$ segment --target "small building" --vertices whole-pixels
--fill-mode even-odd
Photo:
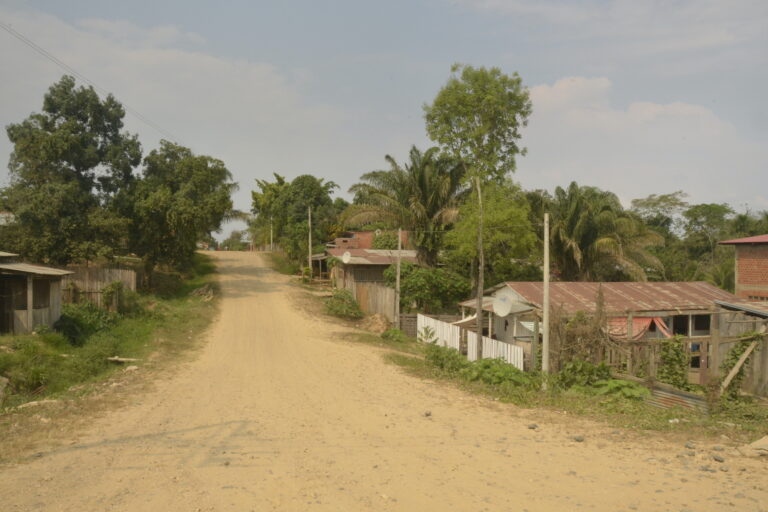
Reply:
[[[382,314],[390,320],[394,321],[394,289],[385,285],[384,272],[389,266],[396,263],[398,258],[398,250],[354,249],[343,248],[326,248],[326,253],[333,258],[334,263],[330,272],[331,279],[336,288],[350,290],[364,312]],[[400,250],[399,255],[402,262],[417,264],[417,253],[413,250]],[[345,252],[350,256],[345,259]]]
[[[61,317],[62,293],[61,281],[62,277],[73,272],[47,267],[16,262],[18,255],[0,251],[0,334],[23,334],[31,332],[38,326],[52,326]]]
[[[722,245],[734,245],[736,254],[735,259],[735,295],[739,298],[756,301],[768,301],[768,234],[719,242]]]
[[[706,383],[709,368],[717,369],[719,365],[719,344],[722,339],[735,336],[754,328],[756,324],[741,319],[733,320],[725,318],[718,303],[738,304],[745,302],[734,295],[705,282],[551,282],[550,287],[550,303],[552,311],[567,319],[579,313],[594,314],[598,310],[597,298],[600,291],[603,296],[603,311],[607,319],[607,333],[612,340],[628,344],[663,339],[678,335],[688,338],[687,348],[690,356],[689,382]],[[488,318],[483,321],[487,326],[485,335],[523,347],[528,359],[532,357],[533,348],[540,338],[540,323],[542,318],[544,286],[542,282],[505,282],[487,290],[483,305]],[[504,317],[494,313],[494,299],[503,295],[512,304],[511,312]],[[475,300],[471,299],[460,303],[465,318],[467,309],[475,310]],[[471,330],[474,325],[474,316],[465,319],[460,325]]]
[[[348,231],[343,233],[327,245],[328,248],[343,249],[373,249],[374,241],[377,237],[387,232],[385,231],[377,230],[375,231]],[[401,231],[401,243],[403,248],[407,248],[409,240],[408,231]],[[394,232],[396,241],[396,230]]]

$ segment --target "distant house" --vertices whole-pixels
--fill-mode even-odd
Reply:
[[[38,326],[52,326],[61,317],[62,292],[61,281],[63,276],[71,274],[69,271],[17,262],[18,255],[0,251],[0,333],[22,334],[31,332]]]
[[[366,313],[378,313],[387,317],[390,321],[394,321],[394,290],[384,284],[384,271],[391,265],[397,262],[398,250],[357,249],[341,248],[326,248],[327,255],[333,258],[334,262],[330,274],[331,279],[336,288],[346,289],[350,291]],[[417,252],[412,250],[401,250],[400,257],[402,262],[417,263]]]
[[[376,231],[349,231],[342,233],[342,236],[336,238],[326,246],[329,248],[342,249],[373,249],[374,239],[384,233],[380,230]],[[401,239],[402,247],[407,249],[409,240],[408,231],[401,231]]]
[[[721,340],[755,329],[760,320],[756,318],[752,321],[725,315],[720,303],[732,305],[732,310],[745,302],[732,294],[705,282],[551,282],[550,287],[550,306],[567,318],[579,313],[594,314],[597,310],[597,292],[602,291],[604,312],[607,318],[607,332],[614,341],[628,343],[662,339],[678,335],[688,338],[687,346],[690,356],[689,381],[696,383],[705,383],[709,368],[716,368],[721,355],[710,349],[710,344],[719,345]],[[544,287],[542,282],[507,282],[488,289],[484,301],[486,335],[523,347],[529,359],[534,342],[540,339]],[[467,310],[475,310],[476,302],[472,299],[460,303],[465,319],[458,324],[468,329],[473,329],[475,316],[466,316]],[[494,299],[503,294],[512,305],[510,313],[504,317],[494,313]]]
[[[719,242],[723,245],[734,245],[736,253],[735,270],[735,295],[743,299],[758,301],[768,301],[768,234]]]

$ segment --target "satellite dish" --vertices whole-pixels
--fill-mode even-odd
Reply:
[[[351,260],[352,255],[351,254],[349,251],[345,251],[342,256],[342,262],[345,264],[349,264],[349,263]]]
[[[494,314],[500,317],[505,317],[511,313],[515,299],[514,293],[507,288],[504,288],[495,295],[493,301],[493,306]]]
[[[377,237],[381,235],[382,234],[382,230],[380,229],[376,229],[375,232],[375,234]]]

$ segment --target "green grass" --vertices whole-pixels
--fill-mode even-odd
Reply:
[[[541,377],[514,371],[505,371],[504,364],[487,360],[471,363],[456,353],[456,359],[446,353],[430,354],[430,347],[414,342],[401,345],[391,342],[360,339],[364,341],[394,350],[384,355],[385,360],[401,367],[411,375],[442,382],[470,393],[486,396],[492,399],[526,408],[539,408],[561,411],[605,422],[612,426],[642,431],[653,431],[701,437],[718,437],[725,434],[732,441],[747,442],[768,434],[768,406],[748,401],[725,402],[714,408],[709,415],[685,409],[662,409],[654,407],[637,398],[629,398],[622,393],[635,394],[635,390],[623,381],[606,381],[618,390],[616,394],[604,395],[596,394],[604,391],[606,380],[594,386],[575,385],[567,390],[557,386],[557,377],[550,377],[547,391],[540,390]],[[359,335],[363,338],[371,338],[375,335]]]
[[[67,309],[75,318],[93,320],[81,338],[69,338],[58,332],[46,331],[33,335],[0,337],[0,374],[10,379],[4,406],[15,406],[31,400],[54,398],[71,391],[73,387],[105,379],[121,366],[107,361],[107,357],[116,356],[146,360],[153,351],[167,357],[176,355],[192,345],[197,334],[206,328],[215,312],[215,301],[208,301],[189,295],[193,290],[212,282],[214,267],[209,258],[197,254],[194,267],[184,276],[179,275],[175,285],[154,294],[143,294],[138,297],[140,311],[129,315],[107,314],[79,305]]]
[[[268,254],[272,268],[282,274],[296,276],[300,271],[300,266],[296,263],[289,260],[286,254],[281,252],[272,252]]]

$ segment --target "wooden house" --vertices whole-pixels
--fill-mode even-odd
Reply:
[[[385,285],[384,272],[389,266],[396,263],[398,255],[398,250],[354,249],[349,249],[343,247],[326,249],[326,253],[333,259],[333,263],[330,274],[335,287],[350,290],[364,312],[381,314],[394,322],[394,304],[395,296],[394,289]],[[401,250],[400,257],[402,262],[417,263],[417,255],[415,250]],[[343,257],[346,252],[349,258]]]
[[[61,278],[72,273],[70,271],[18,262],[16,254],[0,252],[0,333],[22,334],[31,332],[38,326],[51,327],[61,317],[62,294]]]
[[[744,333],[759,329],[763,324],[763,319],[744,310],[745,301],[706,282],[551,282],[550,287],[550,303],[553,316],[568,319],[579,313],[594,314],[598,308],[598,291],[602,292],[607,335],[622,349],[606,356],[606,362],[622,370],[631,372],[639,359],[639,351],[649,350],[658,357],[658,341],[676,336],[684,336],[689,359],[688,379],[691,383],[705,384],[718,373],[720,365],[735,339]],[[485,335],[523,347],[529,360],[540,341],[544,286],[542,282],[507,282],[488,289],[483,302]],[[467,310],[475,310],[475,299],[460,302],[464,318],[458,325],[473,330],[476,316],[467,316]],[[512,303],[510,313],[502,317],[494,313],[494,299],[502,294]],[[765,376],[755,379],[755,391],[763,394],[766,390]],[[723,304],[728,304],[731,309],[725,310]]]

